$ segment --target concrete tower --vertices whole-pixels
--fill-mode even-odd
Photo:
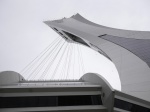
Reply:
[[[121,82],[121,87],[123,92],[130,94],[143,99],[148,100],[150,101],[150,48],[150,32],[144,31],[133,31],[117,29],[107,27],[100,25],[94,23],[89,21],[78,14],[76,14],[69,18],[64,18],[60,20],[48,21],[45,22],[48,26],[55,30],[61,37],[67,40],[71,40],[87,46],[95,50],[108,58],[108,59],[114,63],[119,73],[120,78]]]

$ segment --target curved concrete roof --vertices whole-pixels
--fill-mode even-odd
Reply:
[[[20,81],[24,81],[25,80],[23,76],[22,77],[19,73],[12,71],[2,71],[4,72],[0,72],[0,86],[12,84],[17,83]]]
[[[46,21],[45,23],[52,28],[64,38],[66,38],[88,46],[89,47],[99,52],[111,60],[115,65],[119,73],[119,74],[121,81],[122,91],[127,93],[150,101],[150,67],[149,69],[150,63],[150,32],[146,31],[133,31],[117,29],[107,27],[93,23],[87,20],[80,15],[78,14],[77,14],[69,18],[64,18],[60,20],[50,21]]]

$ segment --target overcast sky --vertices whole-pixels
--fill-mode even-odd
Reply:
[[[0,0],[0,71],[11,70],[19,72],[30,62],[43,50],[59,35],[56,33],[43,23],[43,21],[51,20],[60,19],[64,17],[69,17],[77,13],[81,14],[81,15],[89,20],[102,25],[122,29],[135,30],[150,31],[150,0]],[[86,51],[82,54],[85,55],[84,60],[86,66],[87,72],[95,72],[100,74],[104,76],[112,85],[115,89],[120,89],[120,82],[117,71],[114,65],[104,58],[104,57],[85,47],[81,46],[82,51]]]

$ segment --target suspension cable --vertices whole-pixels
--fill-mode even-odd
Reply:
[[[52,64],[56,57],[54,57],[58,54],[56,53],[59,52],[60,47],[61,49],[62,42],[61,40],[61,43],[58,44],[57,48],[53,49],[53,51],[51,51],[51,56],[49,53],[49,59],[47,61],[48,65],[47,66],[40,77],[41,80],[44,76],[45,78],[45,76],[49,70],[48,69]],[[50,58],[51,60],[49,63]]]
[[[79,46],[79,44],[77,44],[78,48],[79,55],[80,59],[81,69],[82,67],[82,72],[84,75],[85,72],[83,64],[83,59],[81,55],[81,50]]]
[[[65,69],[67,64],[65,63],[68,61],[64,60],[62,66],[61,72],[62,76],[61,74],[62,78],[62,80],[65,75],[65,71],[67,69]],[[69,43],[67,41],[66,50],[64,53],[66,56],[63,57],[66,57],[67,60],[67,58],[69,47]]]
[[[35,76],[31,75],[39,70],[37,69],[40,68],[43,64],[44,66],[44,64],[48,58],[48,57],[52,55],[49,54],[53,53],[54,50],[58,48],[56,47],[58,47],[60,42],[61,42],[60,38],[59,40],[54,46],[52,50],[50,51],[49,52],[45,57],[42,61],[41,59],[41,62],[39,64],[28,77],[27,79],[30,79],[32,76],[34,80]],[[43,54],[43,56],[44,56],[44,55]]]
[[[41,53],[28,64],[24,69],[20,71],[23,75],[24,74],[29,71],[32,67],[32,66],[36,64],[34,63],[38,63],[36,62],[38,61],[44,56],[42,55],[46,55],[45,54],[55,43],[56,42],[57,42],[59,38],[56,38],[53,42],[44,49]]]
[[[70,67],[72,56],[72,51],[71,53],[72,49],[72,46],[70,46],[69,54],[70,52],[69,57],[68,67],[66,68],[68,68],[67,71],[66,79],[67,79],[69,75]]]
[[[54,55],[54,59],[50,62],[52,63],[49,63],[49,64],[46,68],[44,72],[46,75],[49,69],[56,59],[62,48],[65,43],[65,41],[60,47],[55,56]],[[45,75],[44,74],[44,76],[45,76]]]
[[[54,75],[55,76],[58,69],[59,65],[62,65],[60,64],[64,55],[64,54],[63,52],[57,64],[53,74],[51,78],[52,79],[54,79]],[[67,46],[67,44],[64,50],[65,51]]]

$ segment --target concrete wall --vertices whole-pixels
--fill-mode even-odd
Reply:
[[[0,72],[0,86],[7,85],[19,82],[20,81],[26,80],[18,73],[13,71],[3,71],[5,72]]]
[[[114,97],[114,90],[111,86],[107,81],[107,80],[104,79],[101,75],[94,73],[88,73],[84,75],[79,79],[85,81],[85,82],[89,82],[93,84],[98,84],[102,86],[102,91],[101,89],[102,95],[102,101],[104,106],[107,107],[108,111],[109,112],[113,112]]]

